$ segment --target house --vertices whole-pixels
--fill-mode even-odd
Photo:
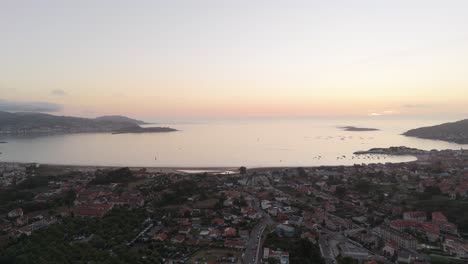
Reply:
[[[8,218],[12,218],[10,219],[21,217],[23,216],[23,210],[22,208],[18,208],[13,210],[8,213]]]
[[[209,235],[210,233],[210,231],[208,230],[201,230],[199,234],[201,236],[205,237]]]
[[[180,227],[178,233],[181,234],[188,235],[190,233],[191,229],[191,227],[189,226],[182,226],[184,227]]]
[[[101,217],[103,216],[113,208],[113,205],[109,204],[87,204],[83,205],[80,205],[76,206],[72,209],[72,213],[74,216],[81,217]]]
[[[22,226],[28,223],[29,219],[27,216],[24,215],[20,217],[17,217],[14,221],[15,226]]]
[[[200,240],[198,239],[187,239],[186,241],[185,239],[185,244],[191,246],[197,246],[199,244]]]
[[[180,235],[178,235],[174,237],[171,240],[171,242],[179,244],[183,243],[185,241],[185,237]]]
[[[282,213],[278,213],[277,216],[277,220],[280,222],[284,222],[288,220],[288,216],[286,214]]]
[[[438,226],[434,224],[430,223],[422,223],[422,228],[426,236],[430,242],[436,242],[439,240],[440,234],[440,230]]]
[[[221,237],[222,233],[221,231],[217,229],[214,229],[210,231],[209,236],[212,239],[217,239]]]
[[[244,245],[246,244],[244,240],[225,240],[224,245],[224,247],[229,248],[231,248],[241,250],[245,249],[246,246]]]
[[[304,232],[306,233],[301,234],[301,238],[306,239],[313,243],[314,244],[318,243],[317,242],[317,235],[313,233],[309,232]]]
[[[403,215],[403,219],[406,220],[418,221],[422,222],[427,221],[427,216],[425,212],[421,211],[412,211],[410,212],[404,212]]]
[[[160,233],[154,236],[153,237],[152,239],[156,241],[164,242],[165,241],[169,238],[168,237],[166,233]]]
[[[223,206],[228,207],[229,207],[233,206],[234,202],[232,199],[227,199],[223,202]]]
[[[301,226],[303,222],[303,218],[299,216],[291,216],[289,219],[289,223],[295,226]]]
[[[410,264],[412,262],[413,258],[411,254],[409,252],[405,251],[400,251],[398,254],[398,263],[405,263]]]
[[[225,229],[223,235],[225,237],[236,237],[237,233],[237,230],[235,228],[229,227]]]
[[[276,228],[275,230],[276,234],[280,237],[292,237],[295,235],[295,231],[294,227],[282,224],[279,224]]]
[[[192,224],[189,218],[181,218],[177,220],[177,223],[182,226],[191,226]]]
[[[185,217],[192,215],[192,211],[193,211],[191,208],[187,207],[183,207],[179,209],[179,212],[180,216]]]
[[[449,222],[448,221],[447,217],[441,212],[433,212],[432,215],[432,222],[436,224],[445,223]]]
[[[248,239],[249,237],[249,231],[247,230],[240,230],[239,232],[239,236],[244,239]]]
[[[394,220],[389,223],[389,226],[395,229],[400,231],[404,231],[406,229],[410,229],[415,230],[419,228],[421,224],[420,222],[412,220]]]
[[[438,225],[441,231],[448,234],[454,235],[458,235],[458,230],[456,225],[452,223],[448,222],[446,223],[439,223]]]
[[[225,223],[224,219],[219,218],[215,218],[211,221],[213,225],[218,226],[224,226],[225,224]]]
[[[269,248],[264,248],[264,252],[263,257],[264,260],[273,259],[274,259],[278,260],[280,264],[289,264],[289,253],[287,252],[278,250],[276,251]]]
[[[265,210],[269,208],[272,207],[271,202],[272,201],[266,200],[262,200],[261,203],[261,207],[264,211]]]
[[[270,215],[274,217],[276,217],[278,213],[278,209],[274,208],[269,208],[268,210],[267,208],[267,213]]]
[[[390,242],[387,242],[382,250],[383,251],[383,255],[389,258],[392,258],[396,253],[398,249],[398,247],[397,243],[393,241],[388,241]]]
[[[402,207],[396,206],[394,207],[392,207],[392,215],[395,216],[399,216],[401,215],[403,210]]]
[[[324,203],[324,207],[325,211],[330,212],[335,212],[336,210],[335,205],[327,201]]]
[[[201,228],[202,224],[202,222],[201,218],[192,218],[192,227],[196,229],[197,229]]]
[[[25,234],[23,235],[30,236],[32,232],[32,226],[30,225],[26,226],[25,226],[18,229],[17,230],[19,234],[20,235]]]
[[[442,245],[443,245],[443,250],[457,257],[462,258],[468,258],[468,244],[460,243],[462,242],[452,239],[446,239]]]

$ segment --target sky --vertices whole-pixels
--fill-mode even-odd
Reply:
[[[214,0],[172,0],[168,1],[146,0],[129,1],[109,0],[52,1],[48,0],[0,0],[0,111],[37,111],[90,117],[108,114],[119,114],[148,119],[227,117],[366,116],[378,118],[385,116],[468,116],[468,1],[395,0],[389,1],[363,0],[294,1]]]

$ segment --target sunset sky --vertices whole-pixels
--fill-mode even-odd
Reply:
[[[41,111],[67,115],[90,116],[120,114],[142,118],[172,118],[294,116],[361,116],[410,115],[431,116],[436,115],[459,116],[468,115],[468,1],[393,0],[389,1],[364,0],[244,1],[203,0],[133,1],[103,0],[58,1],[40,0],[0,0],[0,111]]]

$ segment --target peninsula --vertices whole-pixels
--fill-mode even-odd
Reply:
[[[415,137],[424,139],[428,139],[439,140],[461,144],[468,144],[468,119],[460,121],[442,124],[428,127],[424,127],[410,130],[402,134],[411,137]]]
[[[94,118],[86,118],[66,116],[57,116],[43,113],[21,112],[14,113],[6,112],[0,112],[0,135],[14,136],[21,135],[62,134],[79,133],[141,133],[164,132],[170,132],[175,131],[175,129],[164,127],[156,127],[144,128],[139,125],[148,124],[146,122],[122,116],[106,116]]]

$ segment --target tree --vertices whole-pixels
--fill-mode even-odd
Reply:
[[[356,264],[360,263],[358,261],[353,259],[349,257],[346,257],[338,256],[338,263],[341,264]]]
[[[246,175],[247,173],[247,168],[243,166],[239,168],[239,171],[241,175]]]
[[[346,192],[346,188],[343,186],[338,186],[337,185],[336,190],[335,192],[336,196],[341,197],[341,198],[345,196]]]
[[[304,168],[300,167],[298,167],[297,170],[299,176],[302,177],[306,177],[307,175],[307,173]]]
[[[360,179],[353,186],[355,190],[361,193],[368,194],[370,190],[372,185],[371,184],[368,180]]]

